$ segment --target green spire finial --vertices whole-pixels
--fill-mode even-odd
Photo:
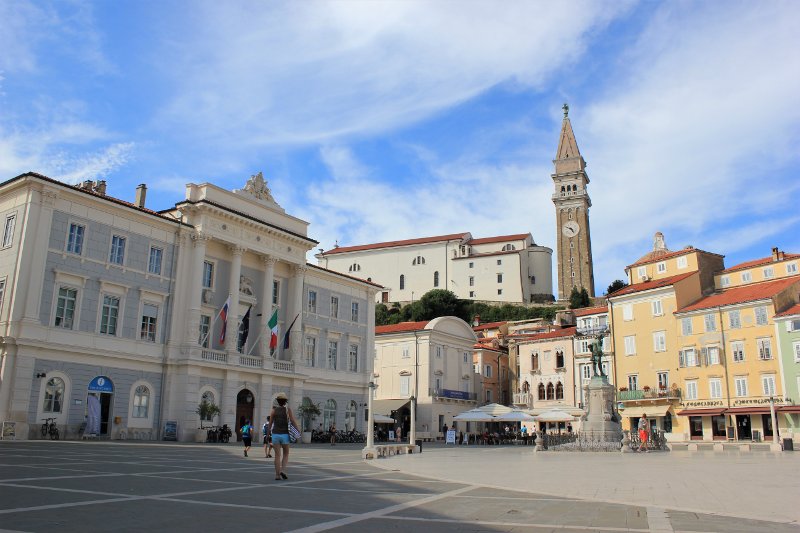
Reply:
[[[568,117],[569,109],[569,105],[566,103],[564,103],[562,107],[564,115],[564,119]]]

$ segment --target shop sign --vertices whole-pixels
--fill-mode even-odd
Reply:
[[[782,404],[789,404],[794,402],[789,398],[774,397],[773,399],[768,398],[746,399],[738,399],[733,401],[733,406],[743,406],[764,405],[768,405],[774,402],[775,405]]]
[[[678,406],[687,408],[690,407],[720,407],[724,406],[723,401],[719,400],[706,400],[702,401],[694,401],[680,402]]]
[[[470,393],[469,392],[454,390],[443,389],[441,392],[443,397],[447,398],[456,399],[468,400],[471,398],[469,397]]]
[[[91,381],[88,386],[88,391],[90,392],[113,393],[113,384],[109,378],[105,376],[98,376]]]
[[[177,421],[166,421],[164,424],[163,440],[168,441],[177,441]]]

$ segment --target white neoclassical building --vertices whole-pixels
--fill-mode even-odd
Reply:
[[[407,435],[410,429],[410,418],[411,398],[416,397],[416,436],[421,439],[440,437],[442,425],[452,426],[453,417],[478,405],[474,379],[473,352],[477,338],[471,327],[461,319],[447,316],[428,321],[410,322],[376,327],[374,381],[377,386],[374,393],[373,408],[375,413],[393,417],[402,426],[403,434]]]
[[[178,440],[195,440],[201,422],[196,410],[202,398],[220,406],[220,416],[204,422],[238,427],[244,418],[263,422],[277,392],[286,392],[294,409],[303,401],[319,404],[326,424],[363,430],[367,385],[371,376],[374,345],[374,301],[379,285],[306,263],[305,255],[317,242],[307,236],[307,223],[286,213],[272,197],[261,174],[252,177],[242,190],[228,191],[209,183],[187,185],[185,198],[170,209],[158,213],[145,207],[146,186],[138,187],[134,203],[107,196],[104,182],[88,182],[75,186],[29,172],[0,184],[0,212],[6,221],[0,263],[0,421],[14,423],[16,438],[36,437],[43,418],[53,417],[66,438],[78,438],[92,408],[101,421],[96,433],[107,438],[154,439],[176,430]],[[271,349],[269,319],[277,309],[278,344]]]
[[[552,249],[537,245],[530,233],[474,239],[470,233],[455,234],[354,246],[338,247],[315,254],[320,266],[374,281],[386,287],[379,295],[381,302],[407,302],[419,299],[424,293],[437,288],[450,290],[460,298],[479,301],[521,304],[552,299]]]

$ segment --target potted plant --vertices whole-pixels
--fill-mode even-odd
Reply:
[[[619,390],[620,392],[624,392],[628,390],[628,388],[626,387],[620,387]]]
[[[221,413],[221,409],[214,403],[203,399],[198,406],[196,412],[200,417],[200,427],[196,436],[196,442],[205,442],[206,438],[206,429],[203,425],[204,421],[212,420]]]
[[[300,428],[302,432],[302,442],[306,444],[311,443],[312,431],[311,433],[312,423],[321,413],[319,404],[315,404],[305,398],[298,408],[297,412],[301,419],[302,428]]]

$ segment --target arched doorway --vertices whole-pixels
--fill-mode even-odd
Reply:
[[[91,380],[87,388],[87,423],[84,434],[109,435],[110,423],[110,419],[114,389],[113,382],[106,376],[98,376]]]
[[[252,425],[254,424],[253,417],[254,413],[255,399],[253,393],[247,389],[243,389],[237,394],[236,411],[236,418],[237,424],[236,428],[237,440],[241,441],[240,429],[244,424],[246,420],[250,420]]]

